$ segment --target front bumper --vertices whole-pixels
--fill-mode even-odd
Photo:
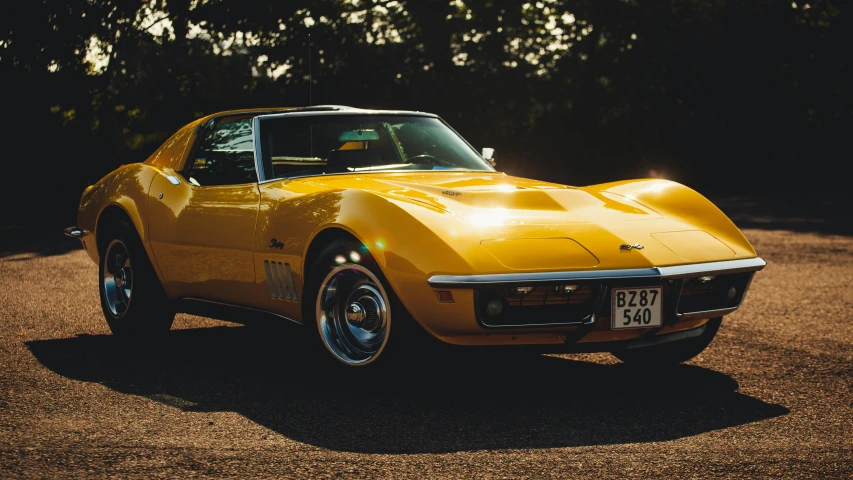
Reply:
[[[767,262],[756,256],[755,258],[664,267],[657,267],[638,269],[598,270],[496,274],[474,275],[437,275],[429,278],[427,283],[434,288],[476,288],[486,286],[508,286],[524,284],[541,284],[593,280],[636,279],[682,279],[697,276],[755,272],[764,268]]]
[[[484,338],[446,338],[451,343],[464,344],[491,344],[560,343],[577,345],[630,340],[640,336],[662,336],[685,330],[696,329],[707,319],[721,317],[735,311],[741,304],[754,274],[766,266],[766,262],[757,257],[754,258],[673,266],[635,269],[518,273],[477,275],[436,275],[428,279],[429,286],[436,289],[464,290],[473,293],[473,308],[481,334]],[[515,286],[535,286],[539,288],[566,284],[586,284],[593,293],[581,315],[563,315],[552,308],[547,315],[538,315],[542,307],[534,307],[517,316],[521,321],[498,324],[484,320],[480,298],[494,298],[495,292]],[[662,286],[664,290],[663,325],[649,330],[631,332],[610,330],[610,298],[613,287]],[[696,284],[705,277],[716,278],[722,288],[737,287],[738,296],[717,301],[712,294],[704,298],[695,293],[702,289]],[[538,338],[546,333],[562,335],[562,340]],[[599,351],[598,347],[590,346],[595,351]]]
[[[64,235],[65,235],[71,238],[81,239],[91,233],[87,230],[76,226],[74,226],[64,229]]]

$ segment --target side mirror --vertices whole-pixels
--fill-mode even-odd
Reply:
[[[494,158],[494,148],[483,147],[482,151],[482,155],[483,159],[487,161],[490,165],[495,166],[496,166],[496,162]]]

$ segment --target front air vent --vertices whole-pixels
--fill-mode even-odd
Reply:
[[[297,296],[293,281],[291,268],[288,263],[272,262],[265,260],[264,265],[271,297],[291,301],[297,301]]]

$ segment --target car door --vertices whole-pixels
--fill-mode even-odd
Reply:
[[[149,227],[150,243],[168,295],[173,298],[194,298],[244,306],[256,306],[256,297],[253,252],[254,236],[260,197],[253,150],[251,116],[229,116],[216,119],[198,132],[200,136],[190,150],[183,172],[166,171],[155,178],[149,191]]]

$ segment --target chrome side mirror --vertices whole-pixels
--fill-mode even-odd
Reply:
[[[492,167],[496,166],[496,162],[494,158],[494,148],[484,147],[482,150],[482,155],[483,159],[487,161]]]

